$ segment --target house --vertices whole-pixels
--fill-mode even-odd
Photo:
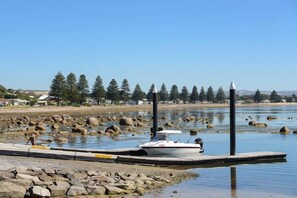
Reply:
[[[31,103],[29,101],[20,99],[11,99],[11,105],[16,106],[23,106],[28,105]]]

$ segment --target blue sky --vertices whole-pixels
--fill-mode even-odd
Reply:
[[[8,88],[20,89],[48,89],[54,76],[60,71],[66,76],[72,71],[77,77],[85,73],[91,89],[97,75],[101,76],[106,88],[113,77],[120,85],[125,77],[129,82],[132,91],[138,82],[146,93],[153,82],[159,87],[164,82],[169,91],[174,83],[181,90],[182,86],[187,86],[189,92],[195,84],[199,90],[202,85],[205,89],[211,86],[216,90],[221,86],[228,91],[231,81],[235,81],[238,90],[297,90],[297,0],[251,0],[247,1],[229,0],[114,0],[52,0],[48,1],[32,0],[10,0],[0,2],[0,83]]]

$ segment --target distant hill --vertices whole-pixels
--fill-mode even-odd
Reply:
[[[276,91],[277,93],[278,94],[282,96],[292,96],[293,94],[297,95],[297,90],[293,91]],[[242,90],[238,90],[237,93],[239,93],[240,96],[245,95],[254,95],[256,91]],[[271,94],[272,91],[261,91],[260,89],[261,94]],[[229,92],[226,94],[229,95]]]

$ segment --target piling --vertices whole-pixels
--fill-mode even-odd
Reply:
[[[236,88],[234,83],[232,80],[230,87],[230,155],[235,155],[236,151],[236,128],[235,114],[236,110],[235,103],[235,94]]]
[[[153,93],[153,136],[154,138],[158,129],[158,111],[157,102],[158,104],[157,97],[157,91],[156,86],[154,86]]]

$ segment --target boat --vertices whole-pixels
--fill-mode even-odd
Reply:
[[[141,148],[150,156],[165,156],[163,157],[171,156],[175,156],[184,157],[189,156],[198,155],[204,152],[203,147],[203,143],[201,138],[197,138],[194,143],[185,143],[171,140],[168,136],[175,134],[182,134],[182,132],[178,130],[161,130],[163,131],[158,131],[153,139],[149,142],[141,144],[138,146]]]

